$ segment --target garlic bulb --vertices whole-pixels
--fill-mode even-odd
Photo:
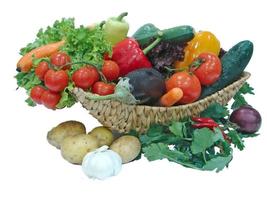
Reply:
[[[83,170],[86,175],[91,178],[102,179],[103,179],[116,175],[120,172],[122,165],[122,160],[120,156],[115,152],[111,150],[108,150],[108,145],[107,147],[106,145],[99,148],[94,151],[89,153],[83,158],[82,167]]]

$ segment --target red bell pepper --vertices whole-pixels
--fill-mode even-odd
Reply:
[[[151,68],[152,66],[151,62],[149,60],[145,55],[147,53],[159,43],[161,39],[162,38],[158,37],[156,40],[143,50],[140,47],[138,43],[135,39],[131,38],[127,38],[118,43],[113,47],[112,60],[116,62],[118,65],[120,69],[120,76],[124,76],[130,72],[141,68]],[[160,31],[159,36],[161,36],[162,34]]]

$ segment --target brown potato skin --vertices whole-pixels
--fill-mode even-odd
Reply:
[[[122,159],[122,163],[127,163],[135,159],[139,154],[141,150],[141,144],[138,138],[133,136],[127,135],[123,136],[122,136],[115,140],[110,147],[110,149],[116,152],[120,155]]]
[[[98,148],[99,147],[99,143],[97,139],[94,136],[86,134],[79,134],[81,135],[70,136],[66,137],[63,141],[61,147],[61,153],[62,157],[71,163],[76,164],[81,164],[84,157],[87,153],[92,151]]]
[[[84,124],[80,122],[71,120],[70,121],[66,121],[61,123],[55,127],[50,130],[47,135],[47,139],[49,143],[59,149],[60,149],[61,144],[64,139],[69,136],[72,136],[82,134],[86,134],[86,129]]]
[[[110,146],[114,139],[112,132],[107,128],[103,126],[99,126],[101,127],[97,127],[92,130],[89,134],[94,136],[98,139],[100,146],[101,146],[105,145]]]

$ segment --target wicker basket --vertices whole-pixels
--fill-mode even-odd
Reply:
[[[100,123],[109,128],[115,131],[122,133],[126,133],[133,129],[141,133],[145,132],[149,128],[150,124],[155,123],[165,124],[173,120],[178,120],[185,117],[190,116],[197,115],[205,109],[212,103],[216,102],[222,105],[227,104],[246,81],[250,77],[250,73],[244,72],[240,78],[240,79],[236,81],[230,85],[219,91],[205,98],[190,104],[170,107],[156,107],[140,105],[129,105],[116,101],[104,100],[98,101],[90,100],[85,97],[86,93],[82,89],[76,88],[73,91],[74,94],[83,107],[89,110],[90,114],[96,118]]]

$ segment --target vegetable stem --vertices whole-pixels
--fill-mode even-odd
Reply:
[[[77,61],[79,62],[66,63],[66,64],[59,67],[58,69],[61,69],[65,67],[70,65],[83,64],[91,65],[97,68],[100,67],[95,64],[89,62],[83,61]],[[54,66],[53,66],[50,62],[51,66],[56,67]]]
[[[188,141],[192,141],[194,139],[190,138],[182,138],[182,140]]]
[[[201,64],[205,62],[206,61],[202,58],[197,58],[194,62],[189,65],[189,69],[193,69],[191,68],[196,69],[201,65]]]
[[[207,162],[206,157],[206,156],[205,152],[202,152],[203,159],[206,165]]]
[[[116,94],[111,94],[103,96],[97,95],[98,94],[87,93],[86,96],[88,98],[91,100],[107,100],[116,99]]]
[[[122,13],[116,18],[118,21],[122,21],[123,18],[128,15],[128,12],[124,12]]]
[[[107,22],[103,20],[99,25],[100,28],[103,28],[103,25]]]
[[[143,50],[143,52],[145,55],[151,50],[161,41],[163,34],[163,32],[159,31],[158,33],[158,37],[148,46]]]

